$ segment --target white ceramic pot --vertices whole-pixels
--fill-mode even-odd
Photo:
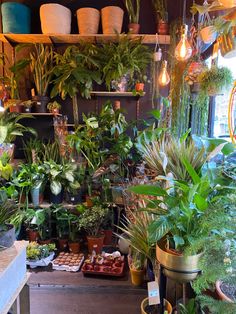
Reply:
[[[217,34],[214,30],[214,27],[212,26],[207,26],[200,30],[200,33],[202,40],[205,44],[209,44],[214,42],[216,40]]]
[[[70,34],[71,30],[71,11],[67,8],[59,4],[56,4],[52,3],[50,4],[45,4],[41,5],[40,10],[40,16],[42,33],[45,34]]]
[[[121,234],[122,238],[119,239],[118,244],[119,249],[122,254],[128,254],[129,252],[130,241],[128,240],[128,236],[124,233]]]

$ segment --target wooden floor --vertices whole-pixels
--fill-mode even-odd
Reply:
[[[146,287],[138,288],[132,286],[127,272],[125,277],[116,279],[97,277],[84,277],[81,272],[75,273],[71,273],[59,271],[53,271],[49,267],[43,270],[41,269],[33,270],[29,282],[30,290],[31,314],[70,314],[74,313],[83,314],[140,314],[140,303],[147,295]]]

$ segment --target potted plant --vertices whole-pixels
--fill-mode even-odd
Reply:
[[[54,254],[55,248],[55,244],[45,244],[41,245],[36,242],[32,242],[28,244],[26,251],[26,257],[27,259],[26,264],[30,266],[31,268],[48,266],[51,261],[53,260],[55,253]]]
[[[135,76],[141,73],[145,73],[147,67],[151,61],[151,55],[148,47],[142,44],[142,39],[138,38],[134,38],[130,39],[127,35],[120,35],[118,39],[118,43],[112,42],[103,44],[101,48],[99,53],[101,66],[103,73],[103,78],[109,91],[111,87],[117,91],[123,92],[127,91],[128,85],[128,81],[132,81]]]
[[[103,8],[102,7],[101,14],[102,24],[103,34],[107,34],[105,35],[112,34],[116,34],[116,33],[120,34],[122,29],[124,12],[120,7],[116,6],[108,6]]]
[[[124,2],[128,13],[129,19],[129,26],[128,24],[129,33],[134,34],[139,34],[140,26],[139,22],[140,8],[140,0],[125,0]]]
[[[221,93],[225,88],[230,87],[233,81],[233,78],[231,70],[226,67],[221,67],[213,66],[209,69],[206,69],[200,74],[199,79],[200,86],[201,90],[211,96]]]
[[[113,207],[108,205],[107,203],[108,207],[108,211],[107,216],[106,216],[102,225],[102,231],[104,235],[104,245],[110,245],[112,244],[113,226],[114,216]]]
[[[54,96],[60,95],[63,100],[67,95],[72,98],[73,104],[73,111],[75,126],[78,127],[79,121],[78,111],[77,96],[78,92],[83,97],[90,98],[90,94],[92,90],[93,84],[95,82],[100,83],[101,81],[100,66],[97,60],[98,50],[96,46],[92,44],[87,43],[79,46],[68,46],[63,55],[58,53],[54,53],[54,59],[56,64],[53,69],[54,78],[52,81],[54,86],[51,92],[51,97],[56,97]]]
[[[131,277],[131,281],[133,285],[138,286],[142,286],[142,285],[144,282],[144,277],[145,273],[144,266],[145,256],[142,254],[138,252],[132,250],[130,251],[134,251],[129,256],[129,260],[128,260],[130,271]]]
[[[1,249],[5,249],[10,247],[14,244],[15,238],[15,230],[14,226],[8,223],[10,219],[14,216],[17,210],[17,208],[13,202],[5,200],[6,201],[1,202],[0,205],[0,247]]]
[[[56,115],[59,114],[59,110],[61,109],[61,105],[56,101],[55,101],[48,103],[47,108],[48,109],[50,113],[52,113]]]
[[[14,146],[13,142],[14,142],[17,136],[24,136],[22,135],[26,132],[32,133],[30,134],[36,135],[36,131],[32,128],[26,127],[20,123],[20,119],[21,120],[28,118],[32,118],[32,116],[23,114],[19,115],[15,113],[9,113],[6,111],[0,113],[0,143],[1,149],[0,151],[4,151],[8,152],[9,155],[12,159],[14,151]]]
[[[69,232],[68,212],[68,211],[66,208],[62,207],[59,206],[54,209],[54,213],[56,218],[56,224],[58,239],[57,237],[59,248],[59,250],[62,251],[66,250],[68,246]]]
[[[104,238],[104,236],[101,232],[102,223],[103,223],[107,215],[108,211],[108,209],[106,205],[100,204],[96,204],[91,207],[86,207],[80,204],[77,208],[80,213],[81,213],[79,221],[79,228],[85,230],[86,234],[87,234],[88,248],[89,253],[91,254],[93,250],[97,253],[95,254],[100,254],[102,250]]]
[[[31,113],[32,103],[32,101],[30,100],[26,101],[24,101],[22,102],[23,106],[24,109],[23,109],[25,113]]]
[[[80,245],[78,237],[79,223],[79,216],[75,215],[76,214],[69,213],[68,222],[69,220],[69,242],[68,244],[70,252],[77,254],[80,250]]]
[[[167,35],[169,30],[168,19],[167,0],[152,0],[153,6],[157,15],[157,33],[160,35]]]
[[[30,69],[33,76],[35,87],[35,91],[33,94],[33,98],[32,99],[35,104],[35,108],[36,112],[46,112],[46,107],[49,100],[47,96],[48,87],[52,77],[53,59],[53,50],[51,46],[46,46],[42,44],[34,44],[34,51],[30,53],[30,60],[29,58]],[[36,91],[36,96],[34,94]]]

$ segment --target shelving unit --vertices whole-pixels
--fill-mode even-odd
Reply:
[[[91,35],[67,34],[69,35],[54,34],[50,35],[42,34],[0,34],[0,41],[11,44],[13,46],[19,44],[32,43],[55,44],[77,44],[83,42],[100,43],[112,41],[115,42],[117,41],[117,35],[105,35],[101,34]],[[142,38],[142,42],[145,44],[156,44],[157,39],[159,44],[163,44],[170,45],[170,35],[142,34],[139,35],[129,35],[130,38]]]
[[[139,96],[133,95],[133,93],[131,92],[116,92],[100,91],[92,91],[91,94],[91,96],[108,97],[119,97],[117,98],[122,97],[141,97],[145,96],[145,91],[142,96],[137,95]]]

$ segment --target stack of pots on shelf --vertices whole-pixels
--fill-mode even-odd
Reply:
[[[31,31],[31,12],[29,8],[25,5],[20,3],[14,2],[4,2],[1,6],[2,17],[2,21],[3,33],[25,34],[29,34]]]

